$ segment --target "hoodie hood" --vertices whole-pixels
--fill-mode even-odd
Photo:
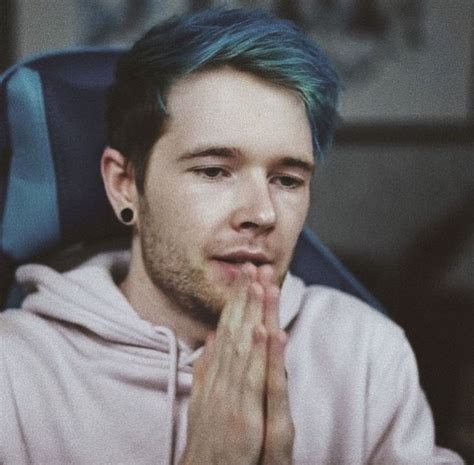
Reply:
[[[167,351],[166,345],[160,337],[156,337],[156,327],[139,317],[120,290],[117,285],[127,272],[130,252],[113,252],[99,255],[68,272],[60,273],[46,266],[34,264],[20,267],[17,272],[16,277],[27,293],[22,305],[22,309],[60,322],[70,323],[83,327],[109,342],[147,347]],[[184,352],[190,352],[183,345]]]
[[[165,446],[166,463],[172,464],[174,462],[177,397],[190,394],[192,383],[192,368],[194,361],[201,355],[202,347],[193,351],[185,344],[167,327],[154,325],[142,319],[131,306],[117,285],[126,276],[130,258],[128,251],[102,253],[85,262],[78,267],[64,273],[60,273],[47,266],[36,264],[25,265],[19,268],[16,275],[17,280],[23,287],[27,294],[22,305],[22,310],[52,321],[59,331],[72,325],[80,328],[89,333],[105,347],[111,345],[125,352],[143,349],[152,349],[153,364],[157,367],[153,377],[157,382],[158,388],[166,393]],[[298,313],[305,285],[298,279],[288,274],[283,285],[280,304],[281,327],[286,328]],[[120,375],[125,379],[130,376],[130,367],[124,367],[124,373]]]
[[[17,281],[21,284],[27,295],[22,304],[22,309],[59,322],[71,323],[83,327],[109,342],[154,348],[161,352],[168,352],[169,335],[170,330],[161,326],[155,326],[140,318],[118,287],[118,283],[124,278],[127,272],[130,258],[130,251],[117,251],[104,253],[96,256],[70,271],[60,273],[45,265],[33,264],[21,266],[16,273]],[[280,301],[280,313],[281,327],[286,329],[298,313],[305,287],[302,281],[288,273],[283,284]],[[191,366],[193,362],[201,353],[201,349],[192,352],[188,346],[180,340],[175,340],[180,354],[180,368]]]

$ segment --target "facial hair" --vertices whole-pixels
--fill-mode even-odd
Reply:
[[[143,197],[140,202],[140,217],[142,221],[140,230],[141,240],[141,252],[146,273],[156,288],[161,290],[169,299],[177,304],[177,308],[189,317],[206,325],[212,329],[216,329],[220,314],[225,303],[224,296],[206,279],[204,270],[192,264],[184,249],[159,223],[154,221],[147,201]]]

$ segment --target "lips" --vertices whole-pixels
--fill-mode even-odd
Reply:
[[[271,258],[266,254],[262,252],[242,251],[233,252],[213,257],[215,258],[213,259],[231,264],[238,265],[246,263],[251,263],[257,266],[261,266],[267,264],[271,264],[272,262]]]

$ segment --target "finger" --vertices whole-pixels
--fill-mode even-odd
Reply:
[[[242,403],[251,402],[256,402],[255,408],[261,407],[264,403],[264,398],[266,383],[267,361],[268,332],[262,323],[253,329],[252,333],[251,348],[248,359],[246,368],[244,374],[244,385],[242,390]]]
[[[287,335],[282,331],[270,334],[268,346],[267,375],[267,412],[269,422],[275,421],[281,415],[289,414],[288,383],[284,360],[284,353],[287,340]]]
[[[242,326],[240,336],[241,334],[241,340],[248,344],[251,340],[252,334],[256,327],[262,325],[264,320],[264,307],[265,291],[261,284],[257,282],[250,283],[248,297],[243,316]]]
[[[264,306],[264,322],[267,329],[270,333],[278,333],[280,330],[279,305],[280,293],[280,289],[275,285],[271,285],[266,288]]]
[[[204,364],[207,366],[208,365],[211,358],[214,354],[216,335],[214,331],[210,331],[207,336],[206,339],[202,356]]]
[[[271,334],[268,345],[266,405],[267,412],[265,450],[266,459],[264,463],[272,464],[280,462],[268,457],[291,457],[294,435],[294,429],[290,409],[288,389],[288,384],[284,362],[284,354],[287,341],[287,336],[282,330],[277,333]]]
[[[206,372],[204,359],[203,354],[194,362],[193,369],[193,388],[196,386],[200,385],[205,377],[205,370]]]
[[[279,402],[283,397],[287,397],[287,377],[285,365],[284,355],[288,337],[284,331],[279,331],[276,333],[270,333],[268,347],[267,383],[268,387],[268,399],[273,402],[276,396],[276,401]]]
[[[258,266],[257,274],[257,278],[260,283],[265,287],[271,284],[276,284],[275,281],[274,271],[272,266],[267,264],[259,267]]]
[[[219,335],[219,327],[226,328],[226,331],[236,331],[240,326],[243,318],[243,314],[248,296],[248,287],[256,278],[257,271],[255,265],[247,263],[242,266],[239,274],[236,278],[230,290],[229,295],[223,309],[218,326],[218,337]]]
[[[243,374],[247,368],[248,360],[252,351],[252,334],[256,326],[262,324],[263,318],[263,311],[264,291],[261,285],[256,282],[248,284],[246,300],[242,307],[242,315],[239,327],[230,327],[226,324],[219,325],[217,330],[216,345],[217,356],[213,361],[215,377],[230,379],[236,383],[241,383]]]
[[[202,353],[200,357],[195,361],[193,368],[193,384],[199,385],[203,382],[206,377],[206,373],[209,367],[210,361],[214,353],[215,335],[214,331],[210,331],[207,336],[204,344]]]

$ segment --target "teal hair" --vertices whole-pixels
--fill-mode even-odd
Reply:
[[[119,61],[115,83],[110,90],[108,104],[109,145],[119,150],[129,158],[135,169],[139,189],[143,188],[147,158],[152,147],[159,137],[166,114],[166,97],[169,89],[177,80],[197,71],[227,65],[239,70],[251,73],[296,92],[304,102],[312,133],[314,153],[317,159],[322,158],[331,143],[337,121],[337,101],[340,87],[338,77],[322,50],[291,22],[273,17],[259,10],[235,9],[211,9],[188,15],[173,18],[150,29]]]

